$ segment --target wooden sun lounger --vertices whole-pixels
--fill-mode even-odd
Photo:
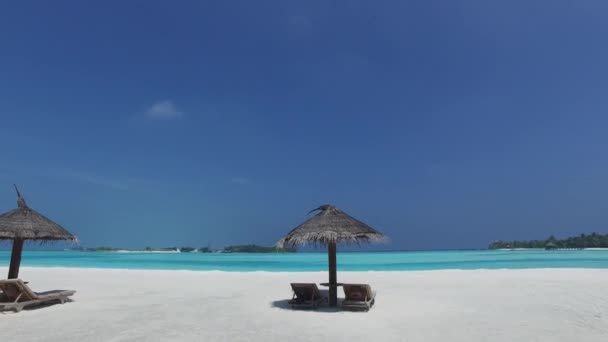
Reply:
[[[318,305],[322,302],[326,300],[326,298],[322,296],[316,284],[314,283],[291,283],[291,286],[294,293],[292,299],[287,303],[293,308],[311,308],[316,309]]]
[[[342,309],[352,309],[356,310],[358,309],[368,311],[372,307],[375,302],[375,297],[376,293],[371,289],[370,285],[366,284],[343,284],[344,294],[345,292],[345,298],[342,302]]]
[[[52,302],[58,301],[62,304],[66,302],[76,291],[68,290],[59,290],[43,292],[38,293],[31,290],[28,285],[19,279],[11,279],[7,280],[0,280],[0,289],[5,294],[0,297],[0,311],[9,310],[13,310],[16,312],[20,312],[25,307],[29,306],[46,304]]]

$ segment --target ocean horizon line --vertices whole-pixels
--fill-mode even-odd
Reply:
[[[109,268],[126,269],[164,269],[169,270],[178,269],[200,271],[210,270],[231,271],[249,271],[292,272],[323,271],[327,270],[328,258],[326,252],[285,253],[188,253],[166,252],[114,252],[64,251],[42,251],[28,250],[23,254],[22,267],[29,267]],[[421,270],[463,269],[517,269],[540,268],[608,268],[608,250],[511,250],[507,251],[485,250],[451,251],[438,251],[375,252],[365,251],[354,252],[348,251],[338,253],[339,271],[398,271]],[[0,251],[0,260],[8,260],[10,255],[9,251]],[[0,266],[8,266],[8,263],[0,263]]]

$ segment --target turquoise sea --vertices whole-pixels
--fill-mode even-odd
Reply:
[[[25,251],[23,255],[22,266],[95,268],[193,270],[250,271],[325,271],[327,267],[327,253],[246,254],[236,253],[131,253],[62,251]],[[608,268],[608,251],[589,251],[585,250],[571,251],[484,251],[432,251],[410,252],[352,252],[338,253],[338,271],[392,271],[415,270],[465,269],[506,269],[543,268]],[[0,266],[8,267],[10,251],[0,251]]]

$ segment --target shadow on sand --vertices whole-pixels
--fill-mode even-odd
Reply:
[[[338,306],[333,308],[329,307],[326,302],[319,305],[316,309],[308,308],[292,308],[289,304],[289,299],[285,299],[281,300],[272,301],[270,304],[271,307],[290,311],[302,311],[319,312],[330,313],[345,312]]]
[[[35,311],[47,308],[53,306],[59,306],[70,303],[75,302],[75,300],[70,298],[67,298],[64,304],[62,304],[58,301],[46,302],[34,305],[24,307],[21,311],[23,312],[28,311]],[[19,312],[15,312],[15,310],[13,310],[9,309],[9,310],[0,311],[0,315],[7,314],[19,314]]]

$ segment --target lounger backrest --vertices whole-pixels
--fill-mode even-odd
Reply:
[[[10,283],[4,283],[4,281],[0,281],[0,289],[10,301],[13,301],[18,297],[19,293],[20,293],[18,289],[14,284]]]
[[[370,298],[372,293],[371,288],[368,284],[344,284],[343,287],[345,294],[345,299],[353,301],[362,301]]]
[[[301,299],[312,300],[313,296],[317,298],[320,297],[319,291],[315,283],[292,283],[291,285],[292,289],[296,295],[296,297]]]
[[[10,279],[8,280],[0,280],[0,288],[5,294],[9,300],[16,300],[21,293],[20,301],[27,300],[33,300],[37,299],[37,295],[20,279]]]

